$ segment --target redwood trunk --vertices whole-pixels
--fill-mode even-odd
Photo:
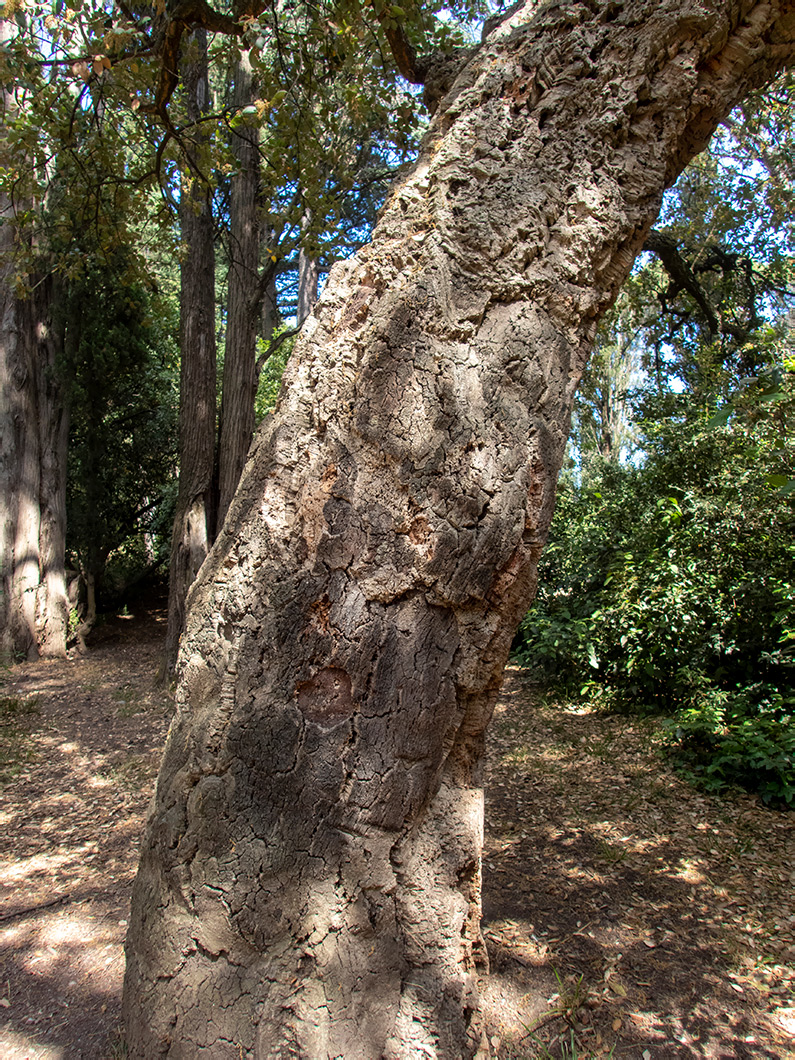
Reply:
[[[68,414],[61,374],[62,335],[53,330],[52,316],[58,282],[43,269],[41,275],[28,278],[31,292],[22,300],[16,290],[19,242],[36,234],[16,229],[18,206],[4,195],[0,197],[0,658],[65,655],[69,608],[65,582],[66,468],[68,437]],[[2,87],[2,114],[9,125],[18,112],[15,94]],[[0,19],[0,44],[6,44],[16,34],[15,24]],[[27,159],[17,158],[17,163],[25,170]]]
[[[3,333],[0,342],[0,388],[2,392],[0,477],[2,589],[0,640],[3,655],[30,658],[65,655],[69,607],[65,583],[66,475],[68,416],[60,371],[61,337],[52,328],[53,278],[35,277],[29,297],[18,300],[12,287],[5,292],[3,311]]]
[[[37,381],[37,419],[34,424],[38,434],[39,470],[38,527],[38,583],[36,597],[36,630],[38,653],[45,658],[65,655],[69,610],[65,571],[66,494],[69,411],[63,376],[63,331],[54,325],[54,308],[59,295],[59,282],[51,275],[39,280],[30,296],[23,305],[24,337],[32,346],[29,362],[35,366]]]
[[[186,255],[181,266],[180,319],[180,353],[181,357],[179,435],[180,463],[178,497],[172,539],[169,581],[169,604],[165,668],[166,676],[172,672],[185,619],[186,596],[213,542],[215,529],[214,472],[216,412],[216,380],[214,239],[210,189],[194,171],[184,172],[179,212],[181,235]],[[188,117],[196,122],[209,103],[206,33],[197,30],[198,56],[185,64],[183,73],[188,102]]]
[[[792,3],[593,1],[525,9],[497,31],[465,68],[438,110],[413,171],[392,192],[370,247],[337,267],[293,354],[279,408],[259,434],[225,525],[195,587],[181,655],[177,705],[133,895],[124,1004],[130,1057],[460,1058],[473,1056],[483,1039],[474,974],[480,954],[481,750],[513,632],[534,591],[537,560],[547,533],[574,393],[599,319],[627,274],[661,203],[662,192],[748,86],[771,74],[792,52]]]
[[[237,487],[253,436],[255,423],[255,399],[257,386],[256,347],[261,299],[259,270],[260,233],[258,213],[260,160],[257,125],[253,122],[240,124],[233,130],[231,144],[239,169],[232,179],[230,211],[230,250],[226,339],[224,361],[221,418],[219,437],[219,490],[218,525],[222,523]],[[237,66],[235,76],[235,106],[242,109],[253,99],[251,72],[248,56],[244,53]]]

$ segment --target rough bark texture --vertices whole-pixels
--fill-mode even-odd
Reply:
[[[66,491],[69,414],[67,396],[62,377],[63,332],[53,325],[53,310],[58,298],[58,282],[51,274],[35,282],[33,293],[20,305],[21,337],[29,348],[27,356],[31,382],[36,388],[36,419],[25,427],[36,431],[39,461],[38,482],[38,561],[36,597],[36,637],[38,654],[47,658],[65,655],[69,610],[65,573]],[[34,542],[29,536],[23,550],[28,553]]]
[[[172,539],[169,580],[169,607],[166,643],[165,674],[170,675],[175,665],[180,636],[184,628],[186,595],[214,539],[216,512],[214,482],[216,411],[216,368],[213,222],[209,189],[192,171],[184,174],[180,208],[180,226],[185,255],[181,267],[180,320],[180,349],[181,359],[179,433],[180,467],[178,498]],[[196,122],[209,103],[206,33],[198,30],[195,34],[199,55],[184,65],[183,77],[188,101],[188,117]]]
[[[230,225],[230,256],[228,280],[228,301],[219,440],[219,481],[218,526],[222,523],[237,487],[254,433],[257,380],[256,361],[256,345],[262,296],[259,273],[259,174],[260,160],[257,125],[252,123],[239,125],[232,133],[231,146],[239,167],[231,182]],[[245,52],[237,65],[235,76],[235,106],[242,109],[253,100],[251,68]]]
[[[62,339],[52,331],[51,314],[55,286],[52,277],[32,277],[32,292],[24,301],[17,298],[15,261],[20,235],[15,228],[15,204],[5,197],[0,198],[0,658],[65,654],[68,611],[64,569],[66,457],[68,422],[58,365]],[[2,89],[3,117],[11,118],[17,108],[13,94]],[[0,20],[0,43],[9,40],[16,28]]]
[[[14,430],[15,414],[12,406],[15,394],[13,374],[16,357],[17,331],[13,260],[14,239],[11,224],[13,215],[11,203],[4,194],[0,199],[0,661],[13,653],[10,599],[14,536],[16,520],[16,495],[15,491],[16,463],[14,452]],[[4,85],[0,97],[4,122],[13,117],[14,103],[12,95]],[[8,21],[0,19],[0,44],[5,45],[12,35],[12,26]]]
[[[0,227],[0,660],[13,655],[17,649],[18,630],[11,601],[14,594],[14,552],[18,507],[18,472],[17,426],[22,415],[20,389],[17,384],[18,366],[18,346],[17,301],[14,290],[13,247],[9,203],[1,202],[3,223]],[[5,25],[0,22],[0,40]],[[31,637],[26,635],[25,640],[30,643]],[[27,642],[22,649],[27,654]]]
[[[53,331],[51,320],[54,280],[50,277],[35,277],[31,294],[25,299],[16,298],[13,285],[4,286],[2,335],[0,341],[0,504],[2,511],[0,538],[0,563],[2,567],[2,603],[0,607],[0,651],[3,655],[30,658],[65,655],[69,607],[65,583],[66,465],[68,434],[68,415],[59,370],[62,337]],[[13,272],[13,245],[9,242],[4,268],[9,278]]]
[[[299,341],[276,414],[257,437],[223,530],[192,591],[173,721],[136,883],[128,938],[125,1007],[130,1057],[471,1058],[482,1043],[473,973],[479,955],[480,753],[513,631],[533,592],[537,559],[546,536],[574,393],[598,320],[625,277],[659,208],[662,192],[743,92],[790,57],[794,27],[792,4],[691,0],[589,0],[525,9],[499,28],[467,65],[440,106],[415,167],[390,196],[371,244],[352,261],[337,265]]]

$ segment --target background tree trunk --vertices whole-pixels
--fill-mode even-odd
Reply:
[[[3,541],[3,592],[4,602],[3,655],[35,659],[38,655],[36,624],[36,596],[39,583],[40,463],[38,428],[36,363],[29,360],[33,352],[30,344],[23,341],[21,332],[24,327],[23,305],[17,297],[12,284],[4,290],[4,305],[2,360],[2,448],[0,452],[2,465]]]
[[[69,606],[65,573],[66,491],[69,415],[67,394],[63,374],[63,330],[55,324],[54,309],[59,297],[58,282],[51,274],[35,283],[33,292],[23,305],[24,335],[33,346],[28,362],[35,367],[37,382],[37,418],[33,423],[38,435],[39,462],[38,533],[38,582],[36,598],[36,623],[38,653],[45,657],[65,655],[68,628]]]
[[[232,131],[231,146],[239,167],[232,179],[230,211],[230,251],[227,319],[219,442],[219,489],[218,526],[222,524],[238,484],[254,432],[257,379],[256,362],[256,343],[262,298],[259,274],[259,174],[260,160],[257,125],[253,122],[237,125]],[[244,108],[253,99],[251,71],[248,55],[244,51],[235,71],[235,108]]]
[[[319,267],[317,259],[311,256],[309,252],[302,246],[299,252],[298,267],[298,293],[296,318],[298,326],[301,326],[312,311],[318,300]],[[305,223],[308,224],[308,216]]]
[[[573,397],[600,315],[616,295],[659,209],[663,191],[741,95],[792,54],[792,4],[629,1],[529,7],[498,29],[460,75],[436,115],[412,173],[392,192],[370,246],[335,269],[291,359],[278,411],[258,436],[222,532],[195,586],[181,657],[177,704],[134,892],[124,1001],[130,1057],[233,1057],[472,1058],[482,1040],[474,973],[482,952],[479,935],[482,801],[478,762],[513,632],[534,591],[536,564],[547,533]]]
[[[5,194],[0,199],[0,661],[13,655],[15,649],[11,602],[15,531],[17,516],[17,453],[15,435],[17,389],[14,378],[17,355],[17,302],[15,289],[13,205]],[[9,122],[15,112],[14,96],[3,86],[1,96],[4,121]],[[0,44],[5,45],[13,36],[14,26],[6,20],[0,19]]]
[[[52,307],[55,296],[53,277],[33,277],[32,290],[26,299],[18,299],[10,288],[5,297],[0,373],[2,392],[2,481],[3,530],[0,542],[3,574],[2,654],[30,658],[65,655],[69,608],[65,582],[66,474],[68,414],[61,372],[62,336],[52,328]]]
[[[186,596],[214,538],[216,511],[213,483],[215,458],[216,382],[214,239],[210,189],[194,170],[184,173],[179,215],[185,255],[181,268],[180,317],[180,348],[181,358],[179,436],[180,460],[179,489],[172,540],[169,580],[169,599],[165,665],[166,677],[173,672],[181,633],[184,627]],[[183,78],[188,101],[188,118],[196,122],[209,105],[206,32],[198,29],[190,46],[198,50],[183,65]]]
[[[23,300],[17,295],[18,252],[22,239],[32,240],[34,233],[18,231],[15,222],[19,206],[4,195],[0,197],[0,658],[65,655],[69,608],[65,583],[66,463],[68,436],[68,414],[62,376],[63,334],[53,331],[53,308],[58,285],[43,265],[41,274],[27,278],[31,291]],[[2,88],[2,115],[8,123],[19,111],[14,94]],[[6,20],[0,20],[0,45],[12,39],[16,28]]]

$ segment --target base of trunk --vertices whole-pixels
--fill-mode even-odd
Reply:
[[[476,965],[486,957],[479,933],[480,855],[482,836],[482,792],[443,783],[420,825],[401,837],[374,828],[359,836],[334,829],[316,847],[327,849],[327,858],[304,856],[278,874],[262,874],[263,850],[270,838],[250,835],[232,840],[225,858],[198,856],[179,873],[158,872],[162,849],[144,858],[135,889],[132,923],[139,925],[136,938],[129,938],[125,1001],[128,1055],[137,1058],[210,1056],[214,1058],[343,1057],[347,1060],[404,1060],[424,1056],[447,1060],[475,1057],[483,1037],[476,983]],[[221,778],[206,778],[202,801],[216,801]],[[235,874],[220,861],[237,861]]]

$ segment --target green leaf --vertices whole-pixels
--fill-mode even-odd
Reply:
[[[713,415],[707,422],[706,426],[711,429],[716,427],[725,426],[728,422],[734,410],[731,406],[726,406]]]

